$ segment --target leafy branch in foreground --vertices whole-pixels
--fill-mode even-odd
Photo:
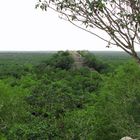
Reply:
[[[40,7],[43,10],[47,11],[47,8],[50,8],[60,13],[62,18],[70,22],[74,25],[94,35],[107,42],[108,43],[107,47],[110,47],[111,45],[120,47],[122,49],[130,55],[137,60],[138,63],[140,63],[140,59],[137,54],[135,47],[136,45],[140,45],[140,0],[48,0],[39,0],[37,4],[36,3],[36,8]],[[91,29],[97,28],[107,33],[110,38],[109,40],[106,39],[102,37],[102,34],[98,35],[91,30]]]

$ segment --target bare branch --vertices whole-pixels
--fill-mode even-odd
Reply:
[[[65,19],[75,26],[103,40],[109,44],[110,45],[114,45],[119,47],[122,49],[134,58],[140,62],[140,59],[137,54],[135,50],[135,44],[140,45],[140,0],[106,0],[54,0],[42,0],[44,1],[39,0],[39,1],[35,7],[39,7],[43,10],[47,10],[47,8],[50,8],[61,14]],[[100,35],[97,34],[90,30],[89,29],[89,28],[93,29],[95,27],[105,32],[110,36],[111,40],[107,40]],[[76,22],[78,23],[82,23],[82,25],[80,24],[76,24]]]

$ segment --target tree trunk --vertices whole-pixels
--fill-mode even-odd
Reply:
[[[132,56],[139,65],[140,65],[140,57],[136,54],[137,55],[132,55]]]

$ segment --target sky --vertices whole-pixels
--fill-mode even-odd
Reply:
[[[37,9],[35,9],[35,5],[37,1],[38,0],[0,0],[0,51],[43,51],[66,50],[89,50],[102,51],[117,50],[121,50],[117,47],[107,48],[106,49],[107,43],[96,37],[84,31],[79,29],[73,25],[68,22],[63,20],[58,17],[58,13],[54,13],[56,12],[50,10],[46,12],[42,12],[41,10]],[[100,31],[96,30],[96,32],[102,34]]]

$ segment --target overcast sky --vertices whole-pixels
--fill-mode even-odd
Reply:
[[[52,11],[44,12],[38,9],[37,11],[35,8],[36,0],[0,0],[0,51],[22,51],[34,51],[61,50],[107,50],[105,51],[112,50],[120,50],[116,47],[114,47],[110,49],[106,48],[107,43],[90,34],[79,29],[67,22],[61,19],[59,19],[58,14]]]

